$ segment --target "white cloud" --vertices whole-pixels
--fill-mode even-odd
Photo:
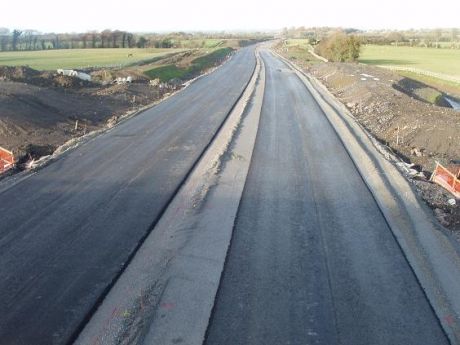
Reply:
[[[230,1],[202,0],[151,1],[145,0],[114,0],[110,1],[82,0],[60,4],[54,0],[25,0],[23,1],[6,1],[2,6],[0,26],[12,28],[35,29],[45,32],[78,32],[90,30],[119,29],[138,32],[143,31],[194,30],[234,30],[279,29],[285,26],[333,26],[354,27],[366,29],[389,28],[399,29],[414,28],[459,27],[460,0],[419,1],[413,0],[389,0],[381,1],[351,0],[342,1],[338,0],[318,1],[285,0],[274,2],[258,0],[234,0]]]

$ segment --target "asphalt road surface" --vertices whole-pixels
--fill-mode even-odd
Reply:
[[[15,345],[65,344],[72,338],[145,236],[217,130],[249,80],[255,66],[254,48],[244,48],[222,67],[210,75],[200,79],[174,97],[126,122],[108,133],[93,140],[8,190],[0,194],[0,344]]]
[[[335,344],[358,345],[420,345],[449,344],[440,325],[413,273],[374,200],[340,141],[317,104],[299,79],[287,66],[267,52],[263,52],[262,56],[266,66],[266,89],[257,139],[249,173],[239,210],[231,245],[207,335],[206,345],[278,345]]]

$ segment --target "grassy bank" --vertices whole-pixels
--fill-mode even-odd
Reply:
[[[146,71],[145,74],[152,79],[158,79],[163,82],[173,79],[180,79],[184,80],[193,78],[205,70],[217,64],[234,50],[230,48],[221,48],[203,56],[193,59],[189,67],[179,67],[173,64],[162,66]]]
[[[275,48],[280,54],[289,59],[304,67],[308,65],[314,64],[319,62],[319,60],[311,54],[309,52],[310,49],[312,49],[308,39],[291,39],[280,42]]]

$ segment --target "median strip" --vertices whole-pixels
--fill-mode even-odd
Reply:
[[[256,69],[244,93],[229,115],[223,126],[170,204],[162,217],[90,321],[77,339],[76,344],[113,344],[139,342],[147,344],[202,344],[220,281],[238,207],[252,155],[263,98],[264,72],[258,56]]]

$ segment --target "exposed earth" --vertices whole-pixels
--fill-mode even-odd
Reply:
[[[149,86],[148,81],[138,81],[131,84],[119,85],[113,84],[107,85],[85,82],[73,77],[65,76],[56,76],[47,72],[39,72],[26,67],[0,67],[0,75],[4,80],[0,82],[0,145],[14,152],[21,160],[39,156],[52,153],[57,146],[72,138],[106,125],[108,120],[115,118],[134,108],[151,103],[161,97],[167,90]]]
[[[114,125],[122,115],[158,101],[166,94],[181,88],[183,84],[183,80],[174,80],[164,83],[157,81],[153,85],[143,72],[147,69],[164,64],[175,64],[186,67],[194,59],[204,54],[196,49],[184,52],[169,54],[146,65],[131,66],[121,69],[104,69],[86,70],[92,77],[93,82],[84,81],[74,77],[59,75],[55,72],[39,71],[23,66],[18,67],[0,66],[0,146],[13,151],[20,164],[32,159],[52,153],[56,148],[72,138],[78,137],[96,129]],[[120,84],[115,83],[116,78],[123,78],[132,76],[132,83]]]
[[[421,172],[409,179],[421,197],[433,210],[434,214],[441,224],[451,230],[460,238],[460,210],[457,199],[455,206],[450,204],[454,196],[429,180],[437,161],[444,165],[460,163],[460,112],[446,106],[442,99],[437,99],[438,91],[426,85],[381,68],[355,63],[326,63],[315,61],[313,57],[301,58],[293,52],[278,51],[319,80],[347,107],[361,125],[373,136],[406,163],[406,167]]]

